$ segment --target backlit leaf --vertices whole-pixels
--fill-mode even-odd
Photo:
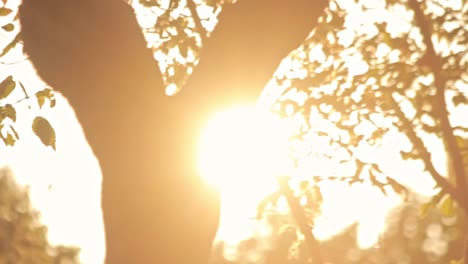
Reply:
[[[4,99],[5,98],[13,91],[16,86],[16,82],[14,81],[12,76],[11,75],[6,78],[0,83],[0,99]]]
[[[8,104],[3,107],[0,107],[0,115],[2,119],[7,118],[11,119],[14,123],[16,120],[16,111],[14,107],[10,104]]]
[[[15,26],[14,28],[14,24],[10,23],[7,24],[3,26],[2,25],[2,29],[6,31],[6,32],[10,32],[14,30]]]
[[[38,91],[35,95],[39,106],[41,109],[47,99],[49,101],[49,105],[50,107],[54,107],[56,102],[53,90],[49,88],[45,88],[47,89],[45,89],[41,91]]]
[[[34,133],[38,136],[42,143],[46,146],[51,146],[55,151],[56,147],[56,137],[55,132],[53,128],[50,124],[48,120],[42,117],[38,116],[33,120],[32,129]]]
[[[20,41],[20,34],[17,34],[13,40],[7,45],[5,46],[0,54],[0,57],[4,56],[6,54],[16,46]]]
[[[427,216],[427,215],[429,211],[433,206],[434,204],[431,202],[426,203],[422,204],[419,208],[419,216],[421,217],[423,217]]]
[[[5,7],[0,7],[0,16],[6,16],[12,13],[14,11],[10,9]]]
[[[450,217],[455,215],[455,211],[453,201],[452,199],[448,194],[441,202],[439,209],[440,212],[443,216]]]
[[[14,146],[15,141],[16,141],[12,135],[13,134],[6,134],[8,135],[4,138],[3,139],[6,146]]]

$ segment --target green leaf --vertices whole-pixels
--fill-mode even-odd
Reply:
[[[0,57],[4,56],[6,54],[16,46],[20,41],[20,34],[17,34],[13,40],[7,45],[5,46],[0,54]]]
[[[16,111],[14,107],[10,104],[8,104],[3,107],[0,107],[0,115],[2,119],[7,118],[11,119],[14,122],[16,122]]]
[[[50,107],[54,107],[56,102],[53,90],[49,88],[47,88],[41,91],[38,91],[35,95],[40,109],[44,104],[46,99],[49,100],[49,105]]]
[[[3,138],[4,142],[6,146],[14,146],[15,141],[16,141],[12,135],[13,134],[7,134],[6,138]]]
[[[415,150],[413,150],[409,152],[404,151],[400,151],[401,158],[404,160],[413,160],[421,158],[417,155],[418,154],[413,151]]]
[[[453,202],[452,198],[448,195],[446,195],[439,205],[439,210],[442,215],[447,217],[451,217],[455,215],[455,211]]]
[[[9,23],[7,24],[3,26],[2,25],[2,29],[6,31],[6,32],[10,32],[14,30],[15,27],[13,23]]]
[[[55,151],[56,149],[56,137],[55,132],[53,128],[50,124],[48,120],[40,116],[38,116],[33,120],[32,129],[34,133],[38,136],[42,143],[46,146],[51,146]]]
[[[431,202],[426,203],[422,204],[419,208],[419,216],[423,218],[426,217],[429,211],[434,205],[431,200]]]
[[[6,78],[0,83],[0,99],[4,99],[5,98],[13,91],[16,86],[16,82],[14,81],[12,76],[11,75]]]
[[[10,9],[5,7],[0,7],[0,16],[6,16],[12,13],[14,11]]]

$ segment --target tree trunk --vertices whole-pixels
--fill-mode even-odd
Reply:
[[[226,10],[220,18],[220,24],[203,51],[200,66],[195,72],[186,89],[176,96],[168,98],[164,95],[161,75],[138,26],[132,9],[121,0],[66,0],[24,0],[20,10],[20,19],[25,50],[42,78],[67,98],[74,109],[83,128],[87,139],[99,161],[103,175],[103,194],[102,203],[106,233],[107,263],[125,263],[198,264],[207,263],[211,245],[218,224],[219,204],[217,193],[206,186],[198,176],[195,155],[200,129],[208,114],[219,107],[240,100],[254,101],[280,61],[289,51],[300,44],[312,27],[317,15],[321,14],[326,1],[321,1],[316,11],[311,1],[301,0],[290,1],[276,0],[242,1]]]

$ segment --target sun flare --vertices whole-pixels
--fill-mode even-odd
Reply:
[[[201,140],[199,156],[199,164],[202,174],[207,181],[223,191],[228,191],[235,185],[243,185],[247,183],[256,185],[266,179],[271,179],[279,173],[285,172],[287,156],[287,135],[284,123],[272,114],[252,106],[236,106],[217,113],[208,123],[205,129]]]
[[[222,201],[221,226],[218,237],[226,241],[234,241],[240,239],[248,233],[253,223],[250,219],[255,216],[256,208],[259,201],[276,188],[276,182],[275,177],[287,173],[289,166],[287,157],[288,127],[283,120],[266,111],[262,111],[256,106],[242,105],[226,109],[215,114],[207,124],[200,140],[199,155],[199,165],[201,173],[206,181],[220,190]]]
[[[238,105],[216,113],[206,124],[199,143],[198,161],[199,169],[204,179],[220,191],[222,202],[221,216],[217,239],[233,245],[248,237],[257,231],[258,226],[255,219],[259,202],[277,189],[276,177],[285,175],[294,176],[303,170],[294,167],[290,158],[289,139],[295,129],[293,124],[257,107],[248,105]],[[385,200],[370,187],[354,188],[329,183],[320,185],[320,189],[326,198],[322,208],[322,213],[316,220],[316,225],[313,231],[320,240],[326,240],[353,223],[358,223],[358,241],[361,247],[370,247],[376,243],[382,228],[382,224],[389,207],[395,206],[395,201],[390,202]],[[323,160],[309,161],[316,171],[330,171],[330,161]],[[367,204],[362,210],[354,210],[356,204]],[[369,197],[373,197],[372,201],[379,201],[374,207],[369,202]],[[373,215],[366,212],[372,206]],[[316,150],[321,151],[320,146],[316,145]],[[374,229],[370,230],[364,223]]]

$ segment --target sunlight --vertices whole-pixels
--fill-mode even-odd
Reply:
[[[200,142],[199,161],[200,171],[206,180],[220,190],[222,197],[222,204],[221,227],[218,235],[221,240],[237,240],[248,234],[253,223],[250,219],[255,217],[256,207],[259,201],[276,188],[275,176],[285,174],[290,167],[287,157],[287,144],[288,134],[287,127],[283,121],[271,114],[253,106],[237,106],[217,113],[207,124]]]
[[[353,168],[346,166],[338,169],[333,161],[315,156],[307,158],[299,167],[293,168],[292,162],[289,156],[289,144],[288,139],[295,128],[292,124],[254,106],[237,106],[216,113],[206,125],[199,147],[199,168],[205,180],[220,190],[222,198],[221,218],[217,238],[229,244],[235,244],[247,238],[257,232],[259,227],[255,219],[258,203],[277,188],[276,177],[282,175],[290,175],[294,177],[306,177],[311,174],[328,175],[333,171],[345,174]],[[396,197],[387,198],[379,191],[369,185],[358,185],[351,187],[347,183],[323,182],[319,186],[324,197],[324,202],[321,215],[316,219],[314,233],[320,240],[327,240],[356,222],[358,233],[357,239],[360,246],[364,248],[372,247],[378,242],[380,234],[383,230],[383,224],[389,209],[395,206],[399,202]],[[322,144],[320,138],[310,138],[316,152],[328,152]],[[285,208],[287,213],[287,204]]]
[[[298,125],[280,118],[263,109],[281,96],[283,91],[276,86],[271,89],[269,103],[263,98],[263,106],[239,105],[223,109],[213,115],[206,123],[199,145],[197,156],[199,169],[204,179],[220,191],[222,205],[217,239],[232,245],[262,232],[270,232],[256,220],[258,203],[277,188],[276,177],[286,175],[296,179],[310,179],[314,177],[347,176],[353,174],[356,169],[352,161],[341,163],[350,154],[338,152],[330,143],[330,138],[341,136],[349,139],[350,135],[337,135],[335,126],[330,122],[340,120],[341,116],[336,113],[330,115],[328,120],[321,117],[316,109],[312,109],[308,120],[321,135],[312,132],[301,142],[289,142],[289,136],[298,131]],[[85,139],[80,126],[71,108],[63,98],[58,95],[57,106],[52,110],[43,109],[41,113],[50,119],[57,133],[57,152],[44,147],[31,132],[30,121],[38,112],[18,108],[18,113],[25,121],[16,125],[22,137],[14,148],[0,148],[1,165],[8,165],[14,168],[16,180],[21,184],[29,187],[33,206],[40,211],[40,220],[48,227],[48,238],[53,245],[73,245],[81,248],[80,259],[83,263],[102,263],[105,255],[104,230],[101,207],[101,178],[99,165]],[[314,235],[320,240],[327,240],[354,224],[357,228],[356,243],[362,248],[378,247],[378,242],[385,230],[385,220],[391,209],[402,203],[402,198],[392,192],[387,196],[367,182],[350,185],[343,182],[325,180],[317,183],[324,200],[314,223]],[[356,36],[365,33],[369,35],[376,34],[379,29],[373,23],[385,21],[387,30],[392,37],[403,31],[410,31],[413,13],[409,12],[400,4],[386,10],[383,1],[362,0],[360,4],[354,1],[338,0],[340,7],[348,10],[344,29],[338,33],[338,44],[352,48]],[[424,166],[421,162],[403,161],[398,152],[403,149],[410,150],[410,143],[399,131],[391,130],[382,140],[382,145],[377,148],[368,145],[353,149],[363,160],[371,162],[382,161],[380,169],[416,193],[427,195],[434,194],[434,181],[424,175]],[[43,87],[44,83],[38,82],[30,63],[26,61],[16,65],[1,68],[2,75],[14,74],[24,80],[25,87]],[[337,54],[343,58],[350,77],[369,74],[370,64],[357,52]],[[303,64],[288,57],[277,71],[287,77],[283,86],[293,86],[291,79],[303,79],[310,76]],[[426,135],[424,139],[437,170],[446,175],[446,154],[442,143]],[[143,27],[151,27],[164,9],[155,8],[145,11],[139,1],[132,1],[139,21]],[[331,65],[334,61],[327,57],[322,43],[312,47],[306,55],[309,60],[323,66]],[[468,106],[455,106],[448,100],[453,126],[464,126]],[[214,11],[207,5],[201,5],[197,11],[210,32],[216,24],[216,17],[209,18]],[[400,59],[400,54],[383,41],[375,51],[378,57],[389,57],[394,63]],[[373,125],[362,122],[354,132],[368,136],[374,132]],[[364,92],[364,87],[351,87],[356,89],[351,98],[357,101]],[[176,84],[170,84],[165,91],[168,96],[175,95],[178,91]],[[326,90],[333,93],[336,83],[310,88]],[[293,166],[290,153],[295,146],[299,162]],[[390,121],[375,117],[379,126],[391,126]],[[158,43],[159,39],[152,34],[145,34],[149,43]],[[161,61],[166,61],[159,50],[153,55]],[[288,214],[287,203],[283,201],[281,213]],[[460,9],[461,1],[446,1]],[[178,48],[174,47],[169,53],[176,57]],[[305,102],[308,95],[304,92],[300,101]],[[161,6],[168,6],[170,1],[163,0]],[[405,107],[405,114],[410,115],[411,108]],[[423,84],[430,85],[434,80],[428,79]],[[465,85],[458,80],[453,86]],[[448,99],[456,95],[448,91]],[[10,0],[9,5],[19,0]],[[161,63],[164,71],[166,63]],[[270,81],[271,86],[278,85]]]
[[[254,181],[262,181],[266,177],[271,179],[271,174],[276,174],[283,170],[287,152],[287,135],[285,127],[281,124],[280,119],[266,112],[250,106],[238,106],[217,113],[208,123],[201,140],[200,151],[200,167],[202,174],[208,181],[224,191],[228,191],[232,188],[232,184],[243,184]]]

